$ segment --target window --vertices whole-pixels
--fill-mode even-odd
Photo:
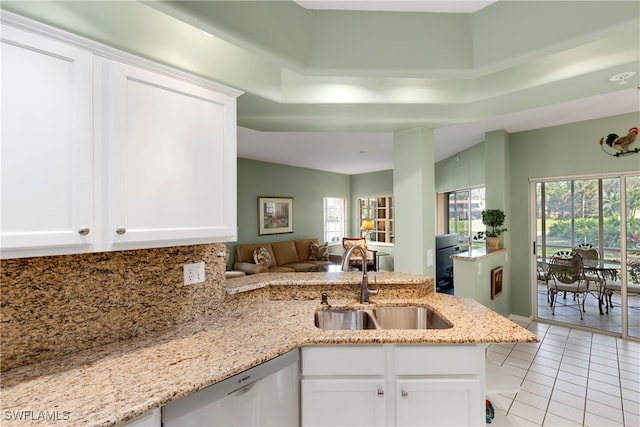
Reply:
[[[342,236],[345,236],[346,222],[346,199],[342,198],[334,198],[326,197],[324,200],[324,231],[325,241],[334,244],[341,243]]]
[[[360,230],[366,238],[368,233],[369,241],[373,242],[394,244],[394,219],[393,196],[378,196],[380,197],[358,198],[359,212],[359,224],[362,225],[364,220],[371,220],[372,230]]]
[[[481,214],[485,207],[485,187],[478,187],[458,190],[454,192],[443,193],[438,199],[440,202],[446,204],[439,209],[445,217],[443,222],[444,226],[441,230],[444,234],[455,233],[459,235],[460,247],[461,252],[485,245],[484,241],[479,241],[473,237],[478,233],[485,230],[485,226],[482,223]]]
[[[579,243],[590,243],[598,249],[604,259],[620,260],[621,247],[620,224],[621,212],[621,177],[598,177],[580,179],[536,182],[537,215],[537,235],[536,242],[539,256],[551,256],[558,250],[569,250]],[[640,210],[640,188],[638,176],[632,176],[627,179],[627,231],[627,241],[631,249],[628,253],[628,258],[636,262],[632,264],[640,266],[640,241],[638,237],[640,230],[638,219]],[[636,284],[640,283],[640,268],[636,267],[629,272],[630,281]]]

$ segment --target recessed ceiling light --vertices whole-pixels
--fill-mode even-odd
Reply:
[[[632,77],[637,73],[633,72],[624,72],[615,75],[610,78],[610,81],[617,82],[621,85],[622,85],[626,84],[628,79]]]

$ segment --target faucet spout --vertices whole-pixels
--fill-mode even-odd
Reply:
[[[378,290],[372,290],[368,288],[367,262],[366,251],[362,246],[357,245],[350,248],[346,253],[342,262],[342,271],[348,271],[349,267],[349,260],[352,255],[354,251],[359,250],[361,254],[362,258],[362,265],[361,265],[363,274],[361,284],[361,304],[369,304],[369,297],[378,294]]]

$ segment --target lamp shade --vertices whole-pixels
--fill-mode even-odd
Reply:
[[[372,230],[374,229],[374,225],[372,220],[365,219],[364,221],[363,219],[361,226],[361,230],[368,230],[366,231]]]

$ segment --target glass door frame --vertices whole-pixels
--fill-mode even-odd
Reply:
[[[640,340],[640,337],[629,335],[628,324],[628,317],[629,313],[627,289],[628,278],[627,241],[627,177],[638,176],[638,172],[622,172],[618,173],[568,176],[537,178],[529,178],[529,231],[531,248],[530,253],[530,288],[533,319],[540,322],[566,325],[568,324],[538,317],[538,294],[537,255],[538,251],[537,244],[537,185],[542,182],[570,180],[607,179],[619,179],[620,183],[620,262],[623,267],[620,272],[621,296],[621,329],[620,333],[597,329],[585,328],[604,334],[612,335],[631,340]],[[583,325],[569,324],[577,329],[585,329]],[[602,228],[598,231],[602,234]],[[602,214],[599,219],[602,221]]]

